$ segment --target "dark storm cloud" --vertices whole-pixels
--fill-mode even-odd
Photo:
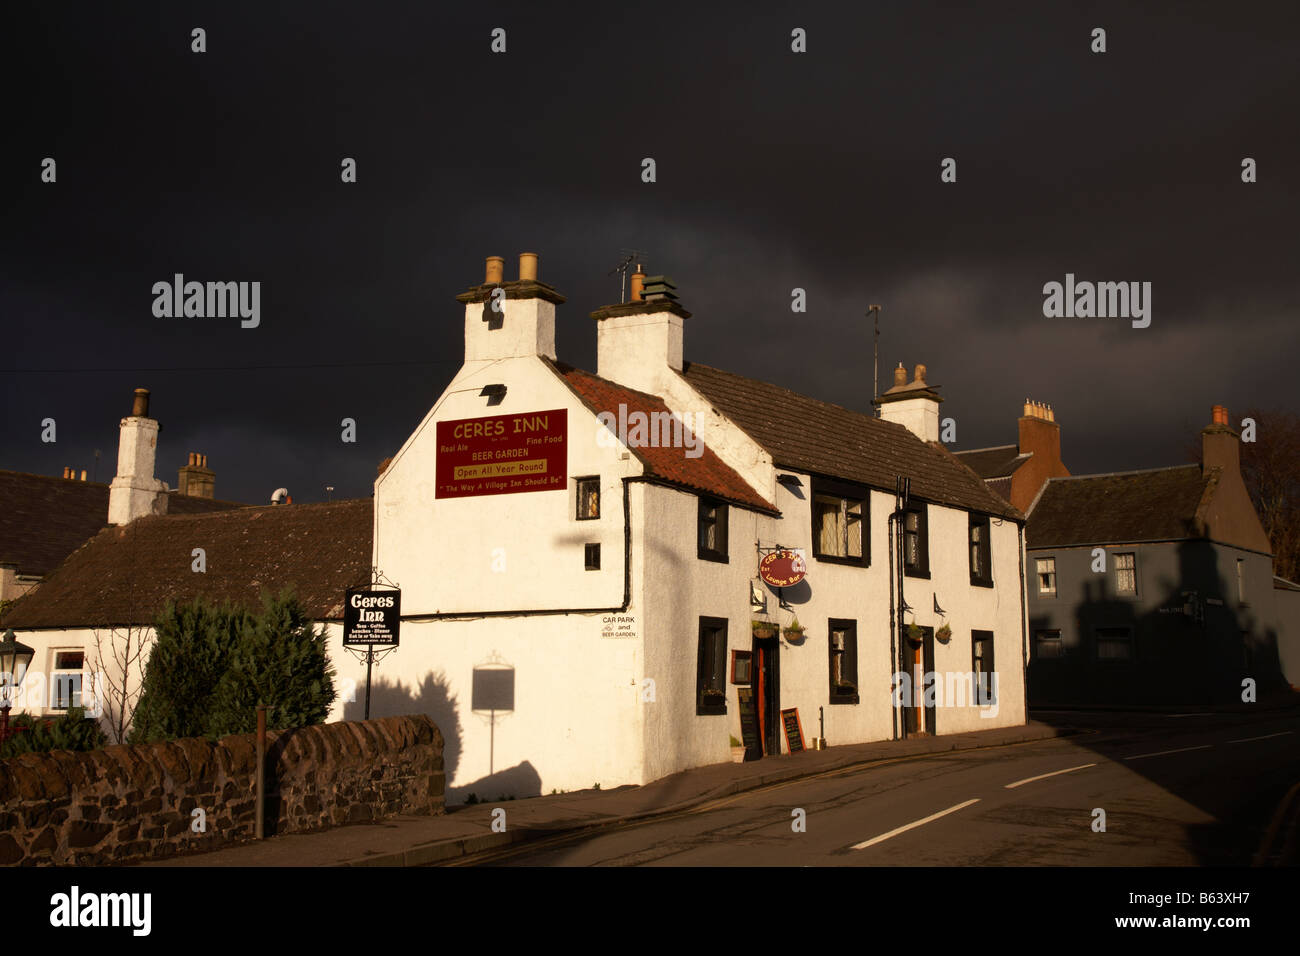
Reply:
[[[460,363],[462,309],[450,297],[481,278],[484,255],[539,251],[543,277],[567,295],[557,338],[562,359],[594,367],[592,308],[617,299],[618,281],[606,275],[625,246],[649,251],[648,268],[674,276],[688,309],[686,356],[861,408],[871,399],[871,341],[864,306],[882,302],[881,381],[896,362],[928,364],[965,448],[1012,441],[1022,399],[1052,402],[1063,425],[1064,458],[1075,472],[1175,463],[1212,403],[1295,407],[1297,175],[1295,5],[1177,5],[1109,5],[839,5],[745,8],[494,5],[196,5],[151,12],[72,5],[31,7],[9,35],[23,77],[5,152],[6,227],[0,240],[6,369],[83,370],[4,373],[3,467],[53,473],[105,451],[100,478],[112,473],[118,422],[136,385],[151,386],[163,429],[157,474],[170,482],[189,450],[205,451],[217,471],[219,496],[259,501],[284,484],[301,500],[368,494],[376,463],[406,439]],[[253,331],[226,319],[155,319],[150,287],[178,272],[199,280],[261,280],[263,324]],[[1120,320],[1043,318],[1041,286],[1070,272],[1082,279],[1152,282],[1153,323],[1141,331]],[[37,182],[40,158],[58,159],[58,185]],[[508,54],[487,53],[493,26],[508,29]],[[39,421],[59,420],[58,446],[40,444]],[[791,27],[808,29],[809,53],[789,53]],[[359,183],[339,183],[341,157],[358,159]],[[189,53],[191,27],[207,28],[209,53]],[[1259,160],[1260,182],[1240,183],[1241,157]],[[1092,27],[1108,29],[1108,53],[1088,52]],[[939,161],[957,158],[958,183],[939,183]],[[358,420],[357,445],[339,441],[341,418]],[[809,312],[790,313],[791,288],[807,289]],[[639,182],[644,156],[657,160],[658,183]]]

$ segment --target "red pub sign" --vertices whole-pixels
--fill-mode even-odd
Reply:
[[[779,588],[793,586],[804,579],[806,572],[806,563],[801,551],[782,549],[765,555],[760,562],[759,571],[761,579],[771,586]]]
[[[451,498],[565,489],[567,480],[567,409],[552,410],[437,422],[436,498]]]

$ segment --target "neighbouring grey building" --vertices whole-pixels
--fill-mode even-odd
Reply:
[[[1031,706],[1076,703],[1157,704],[1241,701],[1244,678],[1254,678],[1261,696],[1286,687],[1287,642],[1296,640],[1294,620],[1286,627],[1283,618],[1294,613],[1275,587],[1270,543],[1241,478],[1240,441],[1222,406],[1214,406],[1213,422],[1202,431],[1202,464],[1111,474],[1050,478],[1030,508],[1026,530],[1030,654],[1028,689]]]

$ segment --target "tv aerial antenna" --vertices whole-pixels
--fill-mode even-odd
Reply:
[[[619,251],[624,254],[623,260],[606,274],[612,276],[616,274],[620,275],[620,296],[619,303],[626,302],[626,278],[629,270],[634,264],[638,265],[645,260],[647,254],[638,250],[621,247]]]

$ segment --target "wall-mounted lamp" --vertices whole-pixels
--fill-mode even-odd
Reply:
[[[795,475],[787,473],[783,473],[776,476],[779,483],[791,488],[799,488],[803,487],[801,480]]]
[[[489,406],[499,405],[503,401],[507,391],[507,387],[503,384],[491,384],[484,387],[480,393],[480,397],[487,397]]]

